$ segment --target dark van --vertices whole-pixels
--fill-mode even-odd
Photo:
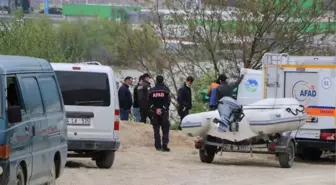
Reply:
[[[64,169],[67,157],[67,129],[65,121],[65,115],[63,102],[56,76],[51,66],[48,61],[41,59],[29,57],[0,55],[0,103],[0,185],[24,185],[55,184],[56,179],[61,175]]]

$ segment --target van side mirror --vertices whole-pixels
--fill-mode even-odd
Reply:
[[[7,111],[8,121],[10,123],[17,123],[22,121],[21,108],[20,106],[10,106],[12,107],[8,107]]]

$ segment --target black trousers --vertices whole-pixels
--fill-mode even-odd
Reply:
[[[169,134],[170,126],[169,117],[169,113],[167,112],[165,112],[161,115],[156,115],[154,112],[153,115],[151,117],[151,122],[153,127],[154,133],[154,137],[155,143],[154,141],[155,148],[159,149],[163,147],[167,147],[169,142]],[[161,139],[160,132],[160,128],[162,131],[162,141]]]
[[[209,109],[212,110],[216,110],[217,108],[217,106],[214,106],[213,105],[209,106]]]
[[[149,118],[149,110],[146,108],[140,108],[140,115],[141,119],[140,117],[140,122],[145,123],[146,123],[147,119],[148,116]]]
[[[183,118],[189,114],[189,109],[185,108],[184,110],[184,107],[179,107],[178,109],[178,113],[180,117],[180,123],[178,127],[179,130],[183,130],[181,128],[181,125]]]

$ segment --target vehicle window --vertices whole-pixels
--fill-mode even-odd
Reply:
[[[31,111],[30,112],[31,116],[38,116],[44,113],[41,96],[39,88],[37,81],[35,77],[26,77],[22,78],[22,83],[24,88],[24,92],[25,96],[23,97],[27,97],[27,109]]]
[[[110,106],[110,90],[108,77],[106,73],[85,72],[69,71],[55,71],[62,92],[63,100],[65,105],[88,106]]]
[[[45,106],[46,112],[57,112],[61,110],[61,103],[60,98],[55,80],[52,76],[48,76],[50,77],[42,77],[38,79],[40,87],[43,100]]]
[[[16,106],[20,106],[21,110],[21,114],[22,116],[26,115],[26,111],[25,107],[20,90],[18,82],[16,77],[8,77],[6,78],[7,82],[7,103],[8,107]]]

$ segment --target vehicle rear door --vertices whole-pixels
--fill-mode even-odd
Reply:
[[[114,115],[114,99],[111,95],[110,84],[109,78],[107,73],[101,72],[79,71],[55,71],[57,77],[60,85],[65,106],[68,126],[68,135],[70,139],[73,138],[79,139],[83,138],[92,140],[99,139],[107,139],[113,137]]]
[[[291,71],[293,72],[285,72],[285,97],[290,97],[294,98],[300,102],[300,104],[305,106],[308,116],[307,122],[304,127],[300,129],[296,136],[296,137],[300,138],[304,138],[319,139],[320,137],[320,127],[319,122],[321,121],[319,118],[319,109],[323,106],[319,104],[319,97],[322,94],[318,91],[319,83],[319,74],[316,72],[297,72]]]

